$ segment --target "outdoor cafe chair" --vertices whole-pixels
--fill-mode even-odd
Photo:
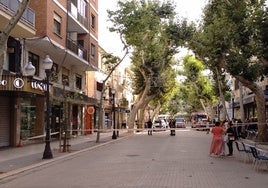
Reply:
[[[249,147],[246,147],[246,144],[243,142],[241,142],[242,146],[243,146],[243,150],[244,150],[248,158],[249,162],[253,160],[252,157],[253,159],[252,155],[252,152],[250,148],[249,149],[250,146],[249,144]]]
[[[268,170],[268,156],[262,155],[260,153],[256,147],[250,146],[251,152],[254,158],[253,163],[253,168],[258,171],[261,164],[262,163],[264,162],[264,164],[265,162]]]
[[[237,142],[239,141],[236,141],[234,142],[238,152],[239,153],[239,157],[243,159],[244,162],[246,162],[246,157],[248,157],[244,155],[247,155],[246,151],[238,145],[241,145]]]

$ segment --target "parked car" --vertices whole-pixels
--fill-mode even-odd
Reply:
[[[162,129],[168,128],[168,123],[163,119],[157,119],[155,120],[154,121],[152,127],[154,129],[159,129],[157,130]]]
[[[175,124],[176,128],[186,128],[186,122],[184,118],[175,118]]]

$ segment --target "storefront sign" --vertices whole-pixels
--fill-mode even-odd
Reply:
[[[23,79],[19,78],[15,78],[15,80],[13,82],[14,87],[20,89],[18,88],[22,88],[24,86],[24,82]]]
[[[2,78],[2,80],[0,80],[0,91],[21,91],[39,94],[43,95],[47,88],[46,89],[46,84],[45,84],[41,81],[33,81],[28,77],[19,77],[15,75],[3,75]]]
[[[92,107],[87,107],[87,113],[90,114],[94,114],[95,110],[94,107],[90,106]]]
[[[47,89],[46,84],[45,84],[41,82],[36,81],[32,81],[31,83],[31,87],[34,89],[41,90],[42,91],[46,91]]]
[[[7,85],[7,81],[5,80],[1,80],[0,82],[0,86],[4,86]]]

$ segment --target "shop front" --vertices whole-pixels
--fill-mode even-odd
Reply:
[[[45,102],[44,97],[44,92],[45,88],[41,85],[34,82],[30,82],[30,78],[11,74],[7,75],[3,75],[1,82],[0,89],[0,119],[1,117],[0,126],[0,147],[7,146],[15,146],[22,141],[27,142],[31,140],[31,138],[37,137],[44,134],[44,107]]]
[[[53,108],[58,107],[58,113],[52,115],[61,114],[53,118],[52,119],[52,128],[53,125],[57,126],[56,120],[61,123],[57,125],[59,125],[58,130],[67,131],[69,134],[74,136],[79,135],[91,134],[96,121],[95,111],[95,107],[97,104],[97,100],[93,98],[89,98],[89,97],[81,93],[76,92],[62,89],[63,88],[53,87],[53,91],[52,104]]]

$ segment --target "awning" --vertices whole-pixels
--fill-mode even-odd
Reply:
[[[54,62],[67,68],[78,71],[96,71],[99,69],[88,62],[71,51],[58,44],[58,43],[52,40],[47,36],[43,36],[45,37],[37,37],[24,39],[26,49],[38,54],[39,53],[43,53],[44,56],[49,55],[50,57]]]

